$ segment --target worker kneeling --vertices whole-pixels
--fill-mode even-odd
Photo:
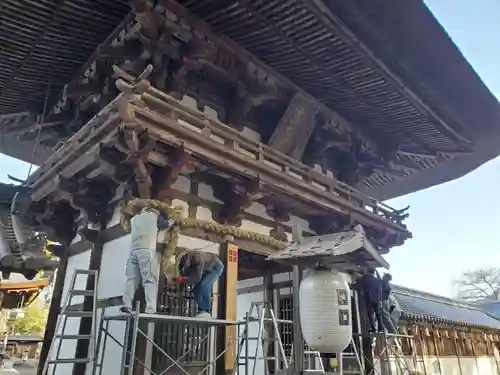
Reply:
[[[224,270],[224,265],[219,259],[217,255],[207,252],[193,250],[183,252],[178,259],[178,265],[180,276],[172,278],[175,283],[185,283],[193,286],[192,290],[197,304],[198,310],[196,317],[201,318],[211,318],[211,304],[212,306],[211,296],[213,285],[218,278],[220,277]]]
[[[130,251],[126,267],[126,282],[123,297],[123,306],[120,310],[125,313],[130,313],[132,310],[132,304],[135,293],[141,282],[144,289],[146,306],[145,313],[152,314],[156,312],[159,267],[156,255],[156,248],[158,231],[170,228],[174,221],[164,219],[160,216],[158,211],[150,208],[144,208],[140,213],[133,216],[131,220],[131,240]]]

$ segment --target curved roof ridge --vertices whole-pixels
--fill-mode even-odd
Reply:
[[[428,292],[393,284],[391,284],[394,293],[400,294],[404,294],[410,296],[428,300],[441,303],[445,303],[453,306],[475,310],[482,310],[479,306],[474,304],[462,301],[448,297]]]

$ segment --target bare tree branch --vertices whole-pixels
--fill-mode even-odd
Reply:
[[[482,268],[465,272],[456,280],[454,281],[454,285],[457,291],[457,297],[464,300],[475,301],[485,299],[496,300],[500,300],[500,268],[489,267],[491,268]]]

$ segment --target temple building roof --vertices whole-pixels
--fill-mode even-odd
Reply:
[[[35,162],[41,164],[53,148],[65,141],[116,96],[112,66],[124,64],[148,53],[153,60],[167,54],[172,61],[190,61],[182,87],[203,104],[213,103],[227,109],[237,107],[233,104],[235,83],[244,81],[252,103],[245,103],[245,122],[252,123],[264,143],[273,142],[272,134],[289,103],[299,94],[298,104],[316,107],[303,113],[312,118],[302,123],[323,122],[312,130],[310,143],[303,145],[297,160],[319,165],[317,141],[331,154],[325,164],[333,163],[348,144],[338,133],[363,140],[364,174],[358,187],[378,199],[384,199],[418,190],[459,177],[500,154],[499,111],[498,103],[421,0],[405,2],[364,0],[351,2],[281,0],[264,2],[255,0],[227,1],[158,0],[153,2],[133,0],[133,13],[125,0],[111,2],[83,0],[76,2],[49,0],[18,2],[9,0],[4,4],[5,21],[0,26],[0,127],[2,131],[1,152],[30,162],[35,138],[41,140]],[[175,92],[164,87],[157,68],[153,81],[162,91]],[[43,112],[45,121],[39,139],[37,119]],[[229,114],[225,123],[241,123],[242,119]],[[146,3],[154,4],[149,14]]]
[[[28,280],[23,276],[19,274],[12,274],[9,280],[4,280],[0,281],[0,291],[3,295],[1,306],[4,309],[11,309],[24,307],[33,301],[45,287],[49,285],[49,279],[42,279]]]
[[[434,324],[454,325],[479,328],[486,328],[500,330],[500,320],[495,317],[487,310],[477,305],[466,303],[449,298],[399,286],[393,285],[393,292],[401,307],[403,314],[403,319],[418,321]]]

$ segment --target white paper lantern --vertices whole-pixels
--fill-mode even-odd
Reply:
[[[350,344],[352,337],[352,325],[351,298],[349,286],[347,282],[348,278],[346,274],[330,270],[313,270],[301,281],[299,296],[300,322],[304,339],[310,349],[325,353],[340,353]]]

